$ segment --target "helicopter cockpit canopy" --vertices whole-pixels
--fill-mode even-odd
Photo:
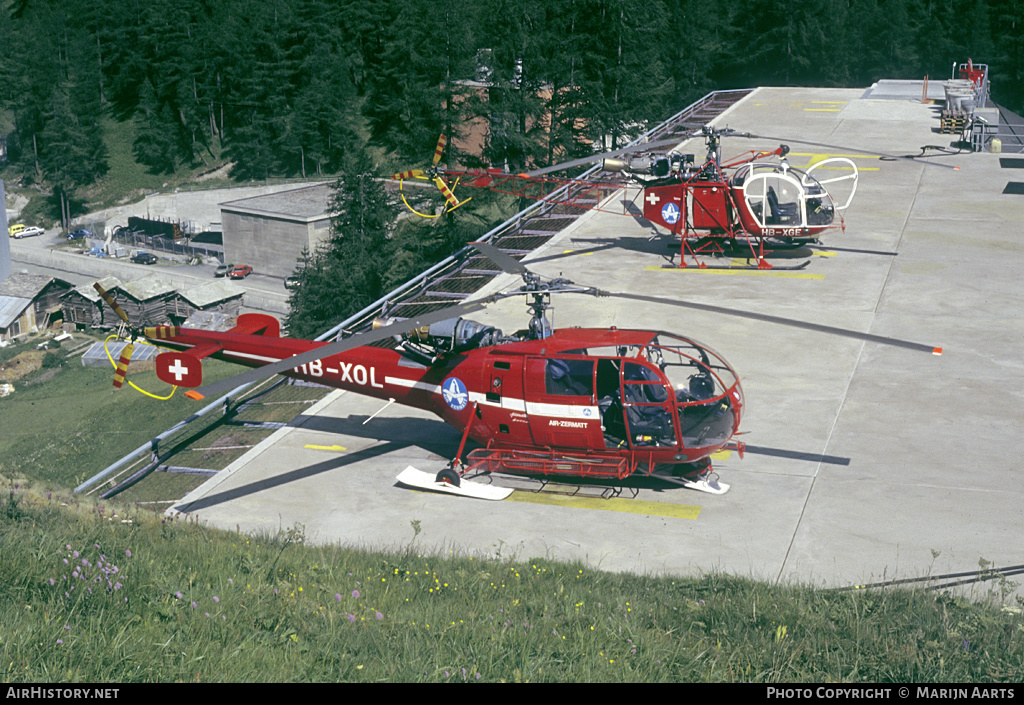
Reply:
[[[786,162],[777,164],[760,162],[749,163],[737,170],[731,181],[731,186],[741,189],[748,214],[753,222],[748,224],[767,231],[777,230],[782,234],[803,234],[819,231],[833,224],[837,214],[846,208],[852,200],[856,187],[858,172],[856,165],[848,158],[836,157],[819,162],[806,171],[790,167]],[[820,170],[835,170],[835,175],[821,181],[812,173]],[[827,184],[833,191],[826,189]]]
[[[724,443],[735,433],[743,403],[742,391],[736,374],[720,355],[703,345],[682,337],[660,332],[647,343],[617,347],[614,352],[620,360],[599,360],[597,368],[597,395],[603,418],[612,435],[626,438],[630,446],[679,446],[696,448]],[[611,370],[615,365],[620,367],[617,374]],[[603,355],[601,351],[591,350],[591,354]]]

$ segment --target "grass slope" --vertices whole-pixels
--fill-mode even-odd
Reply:
[[[1024,620],[1018,607],[967,601],[932,592],[895,589],[849,592],[774,586],[718,574],[689,580],[597,572],[583,565],[503,556],[441,555],[423,550],[417,522],[411,522],[409,544],[388,554],[305,544],[301,526],[270,536],[246,536],[173,521],[113,504],[97,504],[39,484],[0,479],[0,574],[0,678],[5,682],[96,682],[466,681],[907,682],[1020,682],[1024,677]]]
[[[73,487],[196,411],[198,406],[179,392],[166,402],[154,402],[126,386],[120,390],[112,388],[113,367],[82,367],[79,355],[67,346],[47,354],[59,356],[59,367],[43,368],[33,374],[14,380],[15,394],[0,399],[0,472],[24,475],[65,487]],[[130,371],[128,379],[141,387],[165,395],[168,387],[157,379],[154,372]],[[6,348],[0,356],[0,368],[4,368],[14,357],[34,352],[33,341]],[[209,381],[228,376],[236,369],[233,365],[212,361],[205,367]],[[5,370],[0,369],[0,381],[5,381]]]

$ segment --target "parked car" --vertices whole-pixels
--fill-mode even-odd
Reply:
[[[157,263],[157,257],[151,253],[144,251],[139,251],[131,257],[131,262],[149,265]]]
[[[36,226],[24,226],[11,235],[16,239],[34,236],[39,236],[44,234],[44,229]]]
[[[79,239],[83,239],[92,235],[90,231],[84,228],[80,228],[68,233],[67,237],[68,241],[71,241]]]
[[[214,274],[215,277],[225,277],[234,269],[235,265],[233,264],[221,264],[216,267]]]
[[[301,284],[301,279],[296,276],[290,276],[285,279],[284,284],[285,289],[293,290],[299,288]]]
[[[8,227],[9,236],[14,237],[19,237],[18,233],[19,233],[27,227],[23,224],[13,224]]]
[[[248,265],[237,265],[229,272],[229,277],[233,279],[243,279],[253,272],[253,268]]]

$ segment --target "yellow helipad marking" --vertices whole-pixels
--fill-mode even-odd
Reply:
[[[700,506],[685,505],[619,498],[575,497],[528,492],[517,490],[504,501],[510,501],[577,508],[624,512],[645,515],[696,520],[701,510]]]
[[[711,454],[710,459],[716,461],[722,461],[726,460],[731,456],[732,452],[731,450],[720,450],[716,452]]]
[[[881,155],[851,154],[825,153],[808,153],[790,152],[788,156],[791,157],[801,156],[808,157],[808,161],[804,164],[796,167],[805,170],[818,163],[830,158],[839,157],[851,159],[870,159],[879,160]],[[879,171],[879,167],[870,167],[858,166],[858,171]],[[843,170],[847,167],[837,166],[827,166],[821,168],[824,170]]]
[[[821,280],[825,278],[825,274],[817,274],[795,271],[782,271],[734,268],[728,269],[716,269],[706,268],[702,269],[695,265],[689,265],[685,267],[671,268],[652,265],[644,268],[648,271],[673,272],[698,272],[711,274],[782,278],[816,280]],[[746,265],[746,259],[734,260],[734,264],[738,262]]]
[[[826,257],[833,257],[839,254],[835,251],[815,251],[814,254],[815,256]]]
[[[304,448],[309,449],[327,451],[339,452],[347,450],[347,448],[339,445],[333,445],[329,446],[323,445],[305,445]]]
[[[562,254],[577,254],[583,256],[587,256],[595,254],[594,252],[590,252],[588,251],[584,252],[580,252],[575,250],[564,250]]]

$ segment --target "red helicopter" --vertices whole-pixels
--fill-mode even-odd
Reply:
[[[670,140],[641,144],[516,175],[497,170],[451,170],[439,165],[447,140],[441,135],[430,168],[393,174],[405,205],[422,217],[437,217],[441,213],[426,213],[415,208],[406,197],[404,181],[410,179],[431,180],[446,199],[446,213],[472,200],[459,200],[453,191],[459,184],[579,207],[608,211],[593,194],[620,185],[596,180],[574,180],[552,177],[551,173],[598,161],[605,172],[622,173],[641,187],[643,217],[679,237],[681,242],[681,266],[685,267],[688,255],[701,267],[707,267],[696,255],[722,256],[729,251],[747,252],[761,270],[774,268],[765,258],[765,245],[774,248],[793,248],[816,243],[821,233],[844,225],[841,213],[852,203],[859,173],[855,163],[847,157],[832,157],[816,163],[805,171],[791,167],[785,159],[790,147],[782,145],[771,151],[751,151],[723,164],[721,157],[721,138],[729,136],[757,139],[756,135],[705,126],[699,130]],[[695,166],[693,154],[631,154],[681,142],[693,136],[704,136],[708,152],[703,163]],[[841,199],[834,197],[826,188],[842,193]],[[826,178],[817,177],[828,170],[836,173]],[[765,161],[774,156],[780,161]]]
[[[484,242],[472,244],[506,271],[521,275],[525,283],[519,289],[405,320],[378,320],[374,329],[331,343],[281,337],[278,320],[265,314],[242,314],[231,331],[217,332],[164,325],[131,331],[132,340],[142,337],[171,351],[156,356],[157,377],[171,385],[193,388],[186,395],[199,400],[278,373],[430,411],[463,433],[454,461],[435,476],[408,467],[399,477],[403,484],[498,500],[512,491],[466,478],[492,472],[593,481],[622,480],[631,476],[648,477],[719,495],[729,489],[712,474],[710,455],[727,446],[743,451],[743,445],[735,441],[745,403],[738,375],[722,356],[691,338],[662,331],[591,328],[552,329],[546,315],[553,292],[621,297],[746,317],[940,354],[941,349],[889,338],[720,307],[583,287],[561,278],[544,280],[507,254]],[[533,315],[527,328],[511,334],[461,317],[514,294],[527,296]],[[229,379],[203,387],[202,358],[211,357],[255,368]],[[123,320],[128,318],[98,283],[96,288]],[[395,348],[370,346],[389,337],[399,342]],[[462,460],[466,442],[471,440],[481,446]]]

